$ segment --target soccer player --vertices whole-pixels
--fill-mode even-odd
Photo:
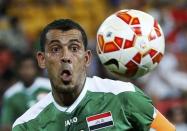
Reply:
[[[38,63],[41,68],[46,68],[52,85],[52,92],[50,93],[43,99],[31,108],[19,118],[16,120],[13,126],[13,131],[57,131],[92,131],[96,130],[103,131],[149,131],[150,129],[155,131],[174,131],[175,127],[154,107],[151,100],[139,89],[134,84],[120,81],[116,81],[108,79],[102,79],[98,77],[90,78],[86,77],[86,68],[89,66],[91,58],[91,51],[87,49],[87,37],[82,27],[73,21],[68,19],[61,19],[53,22],[46,26],[41,34],[40,45],[41,43],[41,50],[37,54]]]
[[[3,97],[2,115],[1,120],[1,130],[10,131],[12,126],[13,122],[34,104],[51,91],[51,87],[50,82],[48,79],[41,77],[37,77],[38,68],[37,63],[33,56],[29,54],[24,54],[26,55],[21,56],[17,62],[17,72],[19,79],[19,81],[10,87],[5,93]]]

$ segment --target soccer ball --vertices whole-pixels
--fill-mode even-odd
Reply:
[[[164,55],[165,43],[163,31],[157,21],[150,15],[144,12],[136,10],[121,10],[111,15],[106,19],[104,21],[99,28],[97,34],[97,52],[100,59],[103,65],[111,72],[120,76],[130,78],[137,78],[142,76],[146,74],[155,68],[159,63]]]

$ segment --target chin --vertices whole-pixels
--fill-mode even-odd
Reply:
[[[69,85],[65,84],[63,84],[59,86],[55,89],[59,92],[62,93],[69,93],[74,92],[75,88],[75,86],[68,84]]]

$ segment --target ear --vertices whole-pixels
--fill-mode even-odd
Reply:
[[[40,68],[44,69],[46,67],[45,62],[45,56],[44,52],[38,51],[37,54],[37,58],[38,64],[40,67]]]
[[[91,62],[92,54],[90,50],[87,50],[85,56],[86,67],[88,67],[89,66]]]

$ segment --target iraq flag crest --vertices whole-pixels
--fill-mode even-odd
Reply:
[[[112,113],[110,112],[106,112],[104,113],[98,114],[91,116],[87,117],[86,119],[88,126],[88,127],[90,131],[94,131],[99,129],[104,128],[111,126],[115,125],[114,124],[113,122]]]

